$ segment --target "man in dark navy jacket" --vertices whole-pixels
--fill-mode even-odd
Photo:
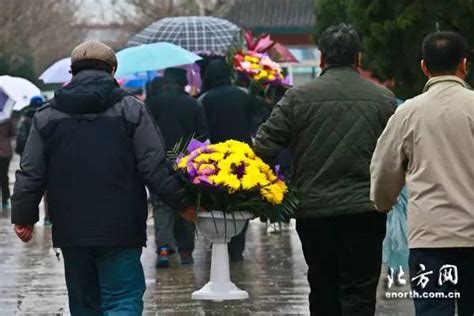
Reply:
[[[179,184],[165,158],[165,150],[160,131],[142,103],[122,90],[112,76],[117,66],[116,56],[111,48],[99,42],[89,41],[80,45],[73,50],[71,58],[73,79],[68,85],[56,91],[54,99],[38,110],[33,120],[32,127],[21,161],[21,168],[17,173],[12,204],[12,223],[19,238],[26,242],[32,238],[33,228],[39,217],[38,205],[46,189],[48,193],[50,218],[53,225],[53,246],[61,248],[64,258],[70,310],[72,315],[101,315],[106,314],[141,315],[143,308],[142,296],[145,290],[144,274],[140,260],[141,251],[146,242],[147,199],[145,185],[163,201],[178,210],[182,209]]]

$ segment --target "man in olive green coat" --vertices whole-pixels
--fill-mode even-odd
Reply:
[[[320,42],[322,73],[320,77],[304,85],[289,90],[274,110],[268,121],[262,125],[258,132],[255,143],[255,152],[270,163],[282,148],[289,147],[294,156],[292,179],[299,192],[300,204],[297,214],[297,231],[301,240],[305,258],[309,267],[308,275],[311,291],[309,298],[311,315],[374,315],[377,285],[381,269],[382,243],[385,233],[385,215],[376,212],[369,196],[370,188],[369,166],[377,140],[395,109],[395,96],[388,90],[360,77],[357,68],[360,64],[361,36],[351,25],[343,24],[330,27],[321,35]]]

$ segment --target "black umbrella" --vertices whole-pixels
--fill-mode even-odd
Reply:
[[[184,17],[172,17],[162,19],[150,25],[136,34],[128,41],[127,46],[133,46],[158,42],[168,42],[182,47],[190,51],[199,53],[221,55],[226,54],[228,48],[236,42],[239,38],[240,28],[234,24],[224,19],[213,17],[188,16]]]

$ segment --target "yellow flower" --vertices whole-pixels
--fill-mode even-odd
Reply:
[[[241,190],[247,191],[254,190],[259,190],[261,197],[270,203],[275,204],[281,204],[288,189],[285,183],[278,179],[271,167],[256,156],[252,149],[248,144],[234,140],[227,141],[207,146],[215,152],[209,153],[203,153],[198,149],[199,154],[192,162],[195,168],[201,171],[208,169],[214,170],[218,173],[209,176],[209,180],[212,184],[224,187],[231,194]],[[179,163],[177,167],[186,170],[189,162],[189,156],[185,156]],[[245,166],[241,170],[245,173],[237,175],[237,171],[240,166]]]
[[[254,63],[259,63],[260,59],[257,57],[252,56],[248,55],[247,55],[245,56],[244,57],[244,61]]]
[[[213,175],[209,177],[210,181],[217,185],[221,185],[226,187],[228,189],[229,193],[233,193],[239,189],[241,184],[236,175],[230,174],[220,171],[217,175]]]
[[[251,164],[250,163],[247,167],[246,165],[245,175],[241,178],[242,188],[245,190],[251,190],[259,186],[261,182],[265,179],[260,171],[255,165]]]
[[[225,154],[229,149],[228,145],[225,143],[217,143],[219,144],[214,144],[207,146],[212,149],[213,149],[218,153]]]
[[[186,169],[187,167],[187,165],[186,165],[189,158],[189,156],[184,156],[186,157],[183,157],[180,161],[177,166],[179,170],[180,169]]]
[[[259,58],[258,57],[254,57],[249,55],[245,55],[247,56],[244,56],[244,61],[250,62],[253,63],[257,63],[259,62]]]
[[[288,191],[288,187],[284,181],[280,180],[278,180],[275,184],[285,195]]]
[[[225,184],[229,191],[229,193],[233,193],[238,190],[240,189],[241,183],[237,177],[236,175],[229,175],[226,179],[226,180]]]
[[[278,181],[278,182],[262,188],[260,191],[260,193],[264,199],[273,204],[281,204],[284,198],[284,196],[287,190],[286,183],[285,185],[282,181]]]
[[[240,152],[234,152],[227,156],[226,160],[231,164],[233,164],[237,166],[242,164],[246,159],[246,157],[244,153]]]
[[[215,165],[211,164],[204,163],[200,165],[198,169],[198,171],[202,171],[207,168],[214,170],[215,170]]]
[[[261,66],[260,65],[256,63],[252,63],[250,66],[251,69],[256,69],[254,70],[261,69]]]
[[[219,152],[215,152],[211,153],[203,153],[201,154],[197,157],[195,159],[196,162],[210,163],[212,161],[216,161],[216,162],[221,160],[224,159],[224,154]]]
[[[259,183],[257,178],[253,177],[249,175],[245,175],[241,180],[242,188],[245,190],[251,190],[257,187]]]

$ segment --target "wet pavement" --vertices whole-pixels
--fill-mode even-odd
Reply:
[[[191,266],[180,266],[177,255],[171,262],[171,268],[155,270],[155,259],[152,220],[150,222],[148,247],[144,251],[142,258],[145,270],[147,289],[145,299],[145,315],[308,315],[307,297],[309,290],[306,278],[306,266],[301,250],[301,246],[293,225],[288,226],[279,234],[268,233],[266,225],[254,220],[249,227],[244,262],[231,263],[231,275],[234,282],[242,289],[247,290],[250,294],[250,300],[217,303],[191,300],[191,293],[205,284],[208,280],[210,264],[210,244],[199,238],[196,244],[195,264]],[[67,315],[67,296],[64,280],[63,263],[58,261],[52,248],[50,239],[51,229],[40,224],[36,226],[34,239],[28,244],[21,243],[14,235],[9,222],[9,211],[0,211],[0,315]],[[413,304],[411,300],[387,300],[383,298],[385,291],[386,278],[384,274],[379,285],[377,315],[414,315]]]

